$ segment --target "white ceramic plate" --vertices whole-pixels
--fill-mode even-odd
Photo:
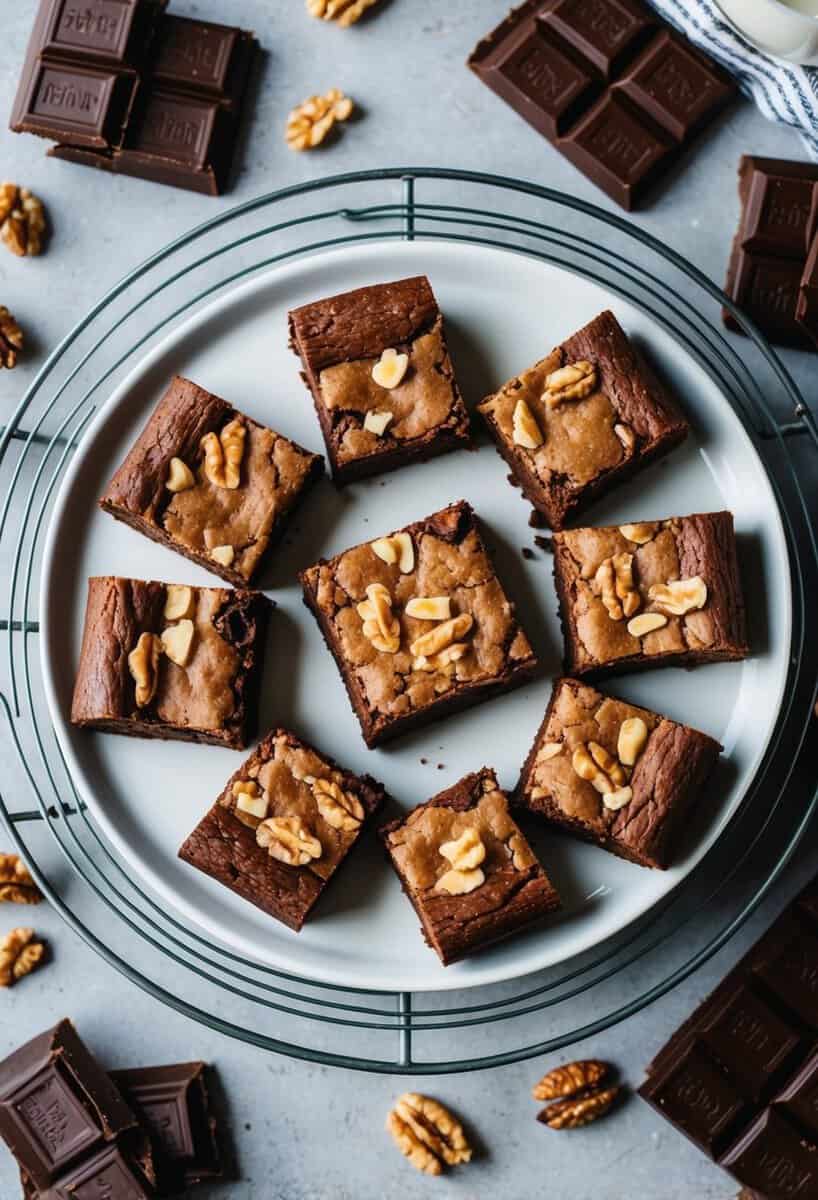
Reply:
[[[705,854],[730,818],[756,771],[780,707],[790,644],[790,580],[784,534],[767,476],[742,426],[705,372],[650,318],[589,281],[535,259],[497,249],[423,241],[355,246],[276,269],[218,301],[157,347],[109,398],[84,437],[56,502],[48,537],[41,602],[43,668],[54,725],[81,795],[136,877],[207,934],[242,954],[309,979],[349,986],[420,992],[507,980],[565,960],[620,930],[670,892]],[[323,449],[313,409],[287,342],[286,312],[295,305],[357,286],[427,272],[448,320],[453,356],[467,399],[473,403],[610,305],[630,334],[641,339],[679,394],[696,430],[689,444],[595,506],[587,521],[610,523],[729,508],[735,515],[751,619],[754,656],[745,664],[716,664],[690,671],[663,669],[616,680],[610,690],[699,727],[722,741],[726,755],[671,871],[648,871],[561,835],[538,831],[533,839],[566,904],[563,914],[462,964],[444,970],[422,940],[417,919],[372,834],[353,854],[299,936],[177,859],[176,850],[243,759],[228,749],[131,739],[75,730],[67,723],[89,574],[114,574],[199,584],[218,584],[218,579],[103,514],[95,502],[175,371],[186,375],[309,448]],[[494,765],[504,786],[512,787],[543,714],[562,651],[550,557],[541,551],[529,562],[519,552],[533,543],[526,506],[494,448],[485,442],[476,453],[460,452],[337,491],[326,481],[313,492],[261,582],[276,602],[264,682],[263,726],[290,725],[349,768],[379,777],[406,810],[482,764]],[[486,524],[500,571],[542,660],[543,674],[536,682],[373,752],[366,750],[337,671],[313,619],[302,604],[295,572],[318,558],[420,518],[461,497],[469,499]]]

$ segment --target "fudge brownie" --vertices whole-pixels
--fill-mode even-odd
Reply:
[[[329,560],[322,560],[301,573],[305,601],[316,617],[327,644],[335,658],[366,741],[371,748],[400,733],[514,687],[529,678],[537,666],[535,655],[506,595],[482,541],[471,506],[462,501],[390,535],[354,547]]]
[[[500,790],[494,771],[483,767],[413,810],[406,818],[389,823],[380,832],[405,891],[419,916],[426,941],[446,966],[524,928],[561,906],[559,897],[510,814],[506,795]]]
[[[285,729],[278,729],[267,735],[243,766],[231,777],[223,793],[179,850],[179,857],[298,932],[318,899],[359,838],[363,828],[385,799],[383,786],[367,775],[356,777]]]
[[[246,585],[259,571],[267,550],[280,535],[288,516],[311,484],[323,473],[322,459],[238,412],[223,400],[189,380],[176,376],[100,501],[102,509],[160,543],[168,546],[238,587]]]
[[[290,344],[303,363],[303,377],[313,396],[335,482],[340,484],[399,467],[416,460],[424,460],[469,443],[469,418],[457,385],[446,342],[442,317],[427,277],[421,276],[390,283],[370,286],[305,305],[289,313]]]
[[[576,679],[557,679],[544,720],[535,739],[513,798],[515,803],[621,857],[647,867],[667,868],[673,858],[676,838],[684,826],[721,751],[719,743],[703,733],[655,713],[601,693]]]
[[[268,619],[272,604],[258,591],[195,587],[112,577],[91,577],[89,582],[83,639],[70,719],[74,725],[134,736],[202,742],[242,749],[254,735]]]
[[[745,658],[749,652],[732,514],[718,512],[599,528],[583,528],[554,534],[555,576],[566,647],[565,670],[572,675],[601,674],[647,666],[684,665]]]
[[[606,310],[526,371],[506,383],[478,406],[498,449],[527,499],[554,530],[563,528],[566,519],[603,492],[684,441],[690,429],[670,395],[629,340],[612,313]]]

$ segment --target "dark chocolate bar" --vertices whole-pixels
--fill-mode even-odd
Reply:
[[[742,208],[739,227],[733,242],[724,290],[773,343],[805,349],[814,348],[808,332],[813,267],[806,271],[808,253],[816,223],[816,184],[818,180],[818,165],[799,162],[743,156],[739,168],[739,194]],[[734,318],[725,310],[724,321],[732,329],[742,332]],[[805,287],[803,302],[799,313],[799,296],[803,282]]]
[[[652,1062],[640,1093],[656,1110],[752,1192],[772,1200],[810,1200],[818,1195],[818,878],[792,904],[668,1042]]]
[[[198,1183],[224,1177],[224,1167],[217,1137],[217,1124],[211,1109],[206,1079],[206,1063],[193,1062],[163,1066],[114,1071],[109,1074],[127,1101],[155,1139],[168,1190],[181,1191]]]
[[[30,1182],[31,1193],[45,1192],[56,1200],[62,1197],[106,1196],[140,1200],[153,1196],[156,1174],[149,1137],[119,1092],[85,1047],[70,1022],[63,1020],[54,1028],[32,1039],[0,1064],[0,1133]]]
[[[627,210],[635,207],[693,137],[736,93],[731,78],[675,31],[665,26],[641,0],[528,0],[478,44],[468,62],[473,71],[595,183]]]

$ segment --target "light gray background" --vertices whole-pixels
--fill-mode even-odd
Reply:
[[[32,351],[14,372],[0,372],[0,422],[18,401],[49,350],[111,283],[170,239],[224,208],[268,190],[325,174],[368,167],[427,164],[487,170],[534,180],[607,206],[606,199],[467,71],[463,62],[473,45],[506,11],[502,0],[383,0],[373,17],[350,31],[321,25],[307,17],[301,0],[173,1],[173,12],[232,21],[255,30],[267,54],[232,191],[216,200],[50,161],[40,140],[0,130],[0,174],[38,192],[48,206],[54,232],[46,257],[19,261],[0,248],[0,302],[9,306],[28,331]],[[383,1197],[525,1197],[545,1194],[557,1200],[728,1200],[738,1189],[635,1097],[607,1120],[581,1133],[557,1135],[534,1124],[530,1085],[553,1060],[464,1076],[413,1082],[410,1086],[436,1094],[463,1115],[486,1149],[477,1163],[441,1181],[416,1176],[381,1132],[386,1111],[403,1081],[322,1068],[263,1054],[190,1023],[131,986],[87,949],[46,907],[33,915],[54,949],[51,966],[0,998],[0,1055],[68,1013],[104,1061],[112,1066],[199,1056],[217,1064],[228,1097],[243,1181],[199,1192],[203,1200],[372,1200]],[[703,141],[637,222],[721,282],[736,219],[735,170],[741,152],[801,159],[805,151],[793,135],[768,124],[743,101]],[[597,1055],[617,1061],[629,1083],[636,1085],[651,1054],[818,865],[814,835],[762,911],[712,963],[641,1015],[558,1058]],[[292,104],[334,85],[352,94],[364,113],[333,145],[310,155],[293,155],[283,142],[283,122]],[[0,119],[5,126],[36,5],[34,0],[5,4],[0,69]],[[786,355],[810,405],[815,405],[814,358]],[[0,1198],[19,1194],[13,1163],[0,1149]],[[24,786],[7,745],[0,742],[4,789]],[[28,918],[28,913],[11,909],[1,912],[0,930]],[[162,983],[174,987],[170,967]]]

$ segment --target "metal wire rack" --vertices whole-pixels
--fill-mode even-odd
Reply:
[[[806,598],[818,595],[818,546],[789,441],[798,436],[818,450],[818,428],[787,371],[756,330],[702,274],[635,226],[585,203],[531,183],[471,172],[397,168],[328,178],[272,193],[209,220],[139,266],[106,294],[55,349],[0,437],[0,558],[7,616],[0,623],[0,697],[11,750],[28,792],[0,788],[0,816],[47,896],[70,926],[108,962],[157,999],[223,1033],[266,1049],[331,1065],[414,1074],[469,1070],[500,1065],[559,1048],[613,1025],[658,998],[723,945],[760,902],[788,861],[818,805],[818,790],[787,788],[807,743],[818,675],[816,640],[806,638]],[[206,938],[135,881],[82,804],[47,717],[40,675],[36,619],[43,537],[55,491],[98,403],[155,342],[217,295],[272,266],[333,247],[383,239],[441,239],[513,249],[590,277],[648,312],[706,367],[746,427],[774,484],[789,546],[794,594],[792,655],[786,697],[765,760],[729,827],[704,861],[664,903],[622,934],[578,958],[523,981],[468,992],[425,995],[340,989],[255,964]],[[719,318],[722,305],[729,306],[747,338],[725,337]]]

